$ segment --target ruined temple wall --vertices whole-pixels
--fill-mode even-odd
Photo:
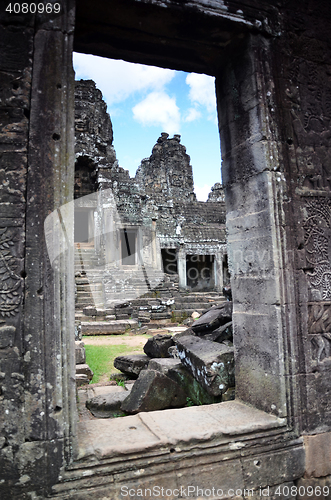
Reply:
[[[187,155],[185,146],[180,143],[180,135],[175,135],[170,140],[167,133],[162,133],[153,149],[150,157],[142,161],[137,171],[135,179],[143,191],[148,195],[155,198],[166,199],[181,199],[184,201],[195,201],[196,197],[194,193],[193,182],[193,174],[189,155]]]
[[[62,15],[15,15],[1,11],[0,111],[1,115],[0,152],[2,174],[0,244],[1,257],[0,354],[0,497],[4,499],[24,499],[39,494],[45,496],[51,485],[57,480],[60,469],[71,454],[69,436],[75,434],[74,386],[73,379],[74,367],[70,329],[74,325],[73,308],[73,277],[68,264],[72,256],[69,251],[58,260],[58,269],[52,268],[49,260],[44,232],[44,222],[47,216],[72,198],[73,188],[73,114],[67,111],[73,107],[73,75],[71,60],[73,19],[71,2],[64,2]]]
[[[330,132],[331,112],[331,46],[329,32],[331,16],[329,3],[321,1],[316,5],[306,1],[300,10],[295,2],[289,2],[286,12],[287,35],[282,43],[278,44],[277,63],[282,57],[282,71],[275,83],[279,92],[276,104],[284,126],[281,130],[282,153],[286,167],[285,174],[290,195],[284,209],[296,232],[288,236],[293,252],[288,258],[293,262],[298,312],[296,334],[299,340],[296,378],[302,403],[302,412],[299,418],[304,432],[308,434],[322,433],[331,430],[331,413],[329,394],[331,383],[331,343],[330,332],[331,291],[329,280],[331,269],[330,236],[331,208],[331,136]]]
[[[331,418],[329,399],[331,372],[329,321],[330,295],[329,287],[330,259],[329,248],[330,204],[330,42],[328,34],[330,11],[328,2],[307,3],[286,2],[279,12],[280,28],[278,35],[270,39],[258,36],[249,37],[234,55],[236,65],[229,61],[217,82],[223,164],[223,182],[225,186],[229,240],[229,257],[233,291],[238,397],[254,403],[259,407],[287,413],[289,420],[300,433],[321,434],[319,443],[330,442]],[[242,330],[251,332],[249,349],[242,335]],[[264,389],[259,397],[252,387],[252,380],[259,381],[256,386]],[[315,474],[325,475],[331,470],[327,467]],[[267,323],[262,317],[270,317]]]
[[[116,154],[113,145],[113,133],[112,124],[103,99],[101,91],[97,89],[95,83],[91,80],[81,80],[75,82],[75,155],[76,159],[80,156],[85,156],[92,160],[92,162],[100,168],[111,168],[116,161]]]

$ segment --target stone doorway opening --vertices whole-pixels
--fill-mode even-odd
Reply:
[[[209,290],[214,288],[215,284],[214,270],[215,264],[215,255],[192,255],[188,254],[186,257],[186,266],[187,282],[187,286],[193,290],[199,291]]]
[[[178,272],[177,259],[177,249],[175,248],[163,248],[165,249],[161,249],[161,251],[163,267],[164,272],[168,274],[177,274]]]
[[[137,240],[137,229],[131,228],[124,228],[120,230],[120,235],[121,255],[122,265],[136,265]]]

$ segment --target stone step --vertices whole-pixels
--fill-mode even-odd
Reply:
[[[117,334],[121,334],[125,333],[129,329],[136,328],[138,325],[137,321],[128,319],[129,320],[119,320],[103,321],[85,322],[81,322],[81,329],[82,335],[102,335]]]
[[[207,309],[213,306],[212,305],[212,304],[208,302],[192,302],[178,303],[176,299],[175,305],[175,309],[177,310],[196,309]]]
[[[190,317],[193,312],[197,312],[200,314],[206,309],[194,309],[186,308],[188,309],[183,309],[177,310],[179,309],[173,310],[172,311],[172,315],[175,317],[179,317],[185,314]]]

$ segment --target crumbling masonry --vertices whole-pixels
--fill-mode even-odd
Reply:
[[[129,177],[129,173],[119,166],[113,146],[112,125],[100,92],[92,81],[80,81],[75,83],[75,215],[76,269],[81,271],[92,282],[95,290],[99,282],[99,293],[93,292],[99,307],[109,308],[116,303],[124,302],[141,294],[137,278],[142,277],[142,284],[148,291],[157,284],[157,294],[172,297],[180,290],[205,291],[221,291],[228,279],[226,262],[225,219],[225,207],[223,190],[219,183],[213,186],[207,203],[197,201],[193,187],[193,171],[185,147],[181,145],[179,134],[170,139],[166,133],[162,133],[153,149],[150,157],[142,161],[134,179]],[[80,293],[81,273],[77,273],[77,307],[88,304]],[[147,288],[143,276],[144,266],[149,268]],[[110,195],[116,206],[117,218],[110,200]],[[162,277],[162,270],[166,276]]]
[[[322,487],[331,488],[331,446],[330,267],[331,87],[330,6],[328,0],[235,0],[192,0],[186,3],[172,0],[105,0],[86,1],[62,0],[60,14],[7,13],[2,4],[0,14],[0,125],[1,198],[0,247],[0,314],[0,499],[121,499],[124,488],[166,487],[172,500],[181,487],[215,488],[230,496],[233,490],[243,500],[247,488],[254,488],[259,499],[260,489],[270,487],[270,498],[313,498]],[[225,192],[228,253],[233,300],[236,400],[208,406],[145,413],[95,424],[77,425],[74,373],[74,247],[69,236],[73,234],[74,152],[74,76],[72,68],[72,48],[77,51],[215,76],[222,155],[222,176]],[[55,253],[52,267],[46,245],[43,222],[54,212],[46,229],[54,250],[61,244],[65,250]]]

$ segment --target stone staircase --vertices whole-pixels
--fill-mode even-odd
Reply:
[[[218,292],[198,292],[178,291],[178,275],[168,275],[158,270],[133,267],[107,268],[100,264],[92,246],[76,243],[75,248],[76,319],[83,321],[120,321],[133,319],[140,323],[152,323],[181,322],[190,316],[194,312],[201,312],[227,299]]]
[[[104,307],[104,298],[102,277],[104,272],[99,263],[93,247],[76,243],[75,246],[75,283],[76,287],[75,310],[81,310],[85,307],[93,305],[100,308]]]

